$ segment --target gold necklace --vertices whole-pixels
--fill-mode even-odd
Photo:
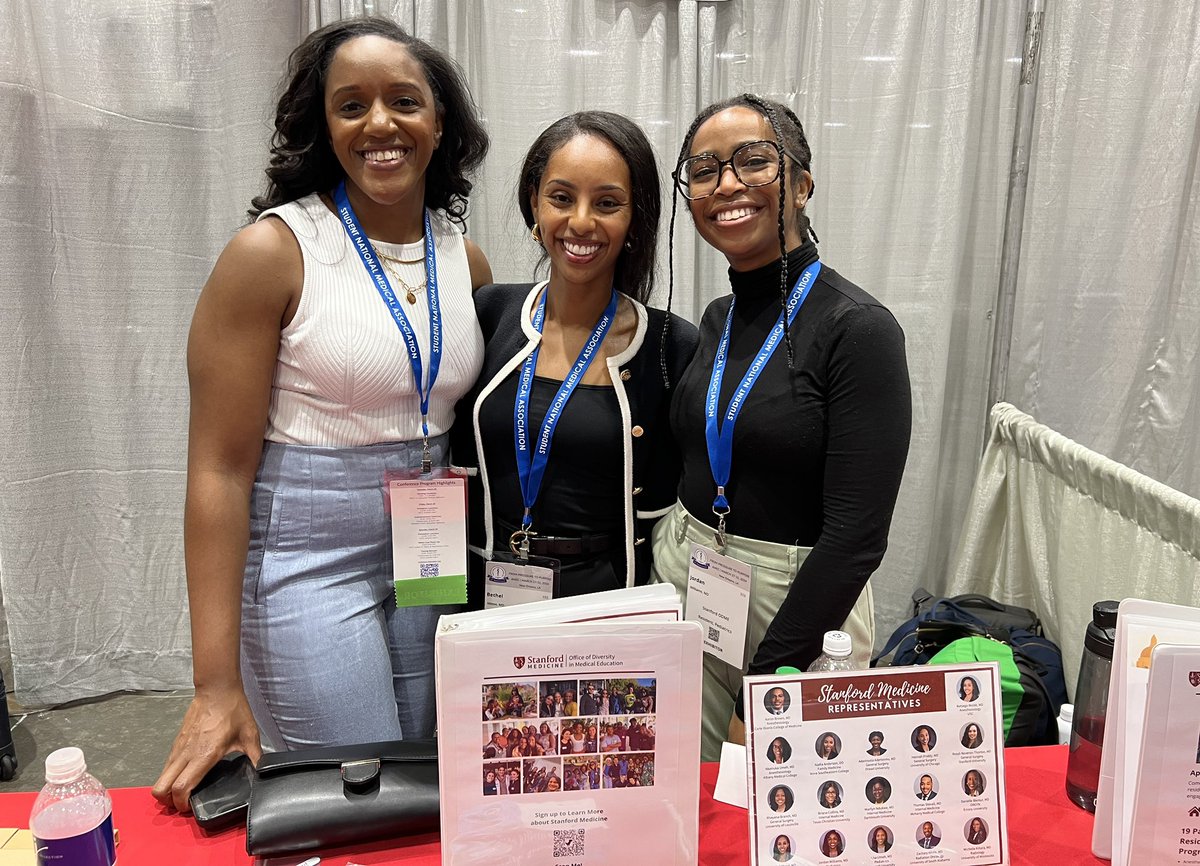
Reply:
[[[400,264],[415,264],[424,260],[424,256],[411,260],[405,260],[387,255],[377,251],[378,256],[383,264],[385,269],[405,290],[405,298],[410,304],[415,305],[417,300],[416,292],[424,290],[427,284],[427,278],[415,286],[411,285],[401,276],[397,270],[390,266],[389,262]]]
[[[380,258],[399,264],[415,264],[421,262],[425,259],[425,255],[423,253],[416,258],[412,259],[403,259],[396,257],[390,256],[380,251],[377,251]]]

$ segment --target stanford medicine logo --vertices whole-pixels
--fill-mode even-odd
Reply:
[[[525,665],[526,657],[522,656],[513,656],[513,662],[516,669],[522,669]]]
[[[1200,671],[1190,671],[1189,674],[1189,681],[1193,687],[1200,687]]]

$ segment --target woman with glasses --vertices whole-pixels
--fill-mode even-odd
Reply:
[[[718,760],[722,739],[743,740],[741,685],[743,673],[773,673],[783,664],[805,669],[820,652],[824,631],[840,628],[852,634],[856,659],[865,667],[873,644],[873,609],[868,580],[882,558],[909,443],[911,404],[902,330],[889,311],[871,296],[819,260],[815,237],[804,209],[814,190],[810,149],[798,118],[784,105],[748,94],[707,106],[688,129],[673,178],[701,237],[727,257],[732,293],[709,304],[700,324],[700,345],[672,400],[671,425],[684,459],[675,511],[654,528],[653,553],[656,578],[687,590],[691,544],[699,544],[739,562],[751,575],[747,653],[741,668],[705,654],[703,760]]]
[[[660,209],[660,191],[655,156],[642,130],[627,118],[610,112],[585,111],[557,120],[536,139],[527,154],[517,183],[518,204],[532,238],[549,264],[548,279],[535,284],[488,286],[476,292],[475,301],[486,346],[483,370],[475,388],[462,402],[453,440],[455,462],[480,467],[472,496],[472,548],[553,558],[560,562],[557,595],[568,596],[645,583],[649,575],[649,522],[669,510],[678,479],[679,459],[667,421],[670,397],[695,349],[696,328],[679,317],[645,306],[651,294]],[[472,602],[481,604],[484,559],[472,556]]]

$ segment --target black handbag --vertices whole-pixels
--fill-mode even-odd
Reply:
[[[247,821],[247,850],[250,855],[264,857],[435,832],[439,829],[439,799],[436,739],[422,739],[319,748],[264,754],[259,762],[251,790]]]
[[[189,799],[191,810],[197,824],[207,832],[218,832],[239,824],[244,825],[255,769],[248,757],[241,753],[231,753],[218,762],[195,787]]]

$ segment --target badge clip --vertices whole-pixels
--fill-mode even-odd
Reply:
[[[731,508],[726,504],[722,509],[714,505],[713,512],[718,518],[718,523],[715,535],[715,540],[717,547],[717,552],[724,554],[727,546],[727,541],[725,529],[726,520],[726,516],[731,512]],[[717,491],[718,501],[723,500],[725,495],[723,486],[718,486]]]
[[[529,560],[529,544],[530,538],[534,537],[538,534],[526,528],[515,530],[510,536],[509,545],[513,554],[523,560]]]
[[[432,473],[432,461],[431,452],[429,447],[428,438],[423,439],[422,454],[421,475],[428,475]]]

